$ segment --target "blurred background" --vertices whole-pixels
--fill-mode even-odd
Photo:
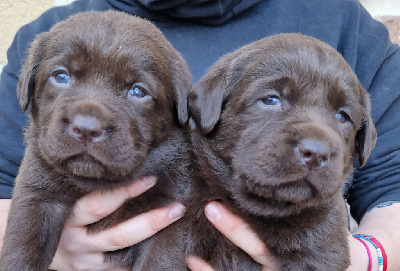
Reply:
[[[6,52],[12,41],[17,30],[22,26],[37,18],[42,12],[54,6],[65,5],[75,1],[73,0],[21,0],[17,1],[13,0],[0,0],[0,71],[7,61]],[[383,22],[388,28],[391,34],[392,40],[400,45],[400,0],[359,0],[370,13],[371,13],[373,17]]]

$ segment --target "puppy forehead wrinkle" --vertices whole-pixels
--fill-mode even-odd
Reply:
[[[119,43],[107,45],[95,39],[91,40],[87,38],[83,39],[80,37],[72,41],[68,41],[58,46],[65,47],[66,43],[68,49],[64,50],[63,54],[68,55],[70,59],[81,61],[82,64],[90,64],[99,66],[98,61],[103,62],[105,64],[123,67],[130,67],[140,65],[140,68],[145,68],[152,62],[151,60],[155,53],[151,54],[148,47],[141,46],[137,45],[127,46]]]
[[[328,85],[328,91],[326,91],[327,96],[325,100],[326,101],[326,105],[331,107],[332,109],[337,110],[344,107],[353,107],[354,102],[349,92],[336,86],[329,87]]]
[[[291,77],[290,84],[285,90],[287,91],[286,96],[297,100],[303,100],[304,104],[317,105],[322,105],[333,110],[337,110],[343,107],[353,107],[355,104],[355,97],[354,89],[351,85],[343,83],[343,81],[341,77],[334,74],[321,74],[315,71],[304,71],[303,73],[293,72]]]

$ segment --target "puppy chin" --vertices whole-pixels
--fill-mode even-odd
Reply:
[[[237,191],[232,194],[237,204],[245,211],[257,216],[274,217],[283,217],[298,214],[307,209],[318,207],[327,203],[332,199],[334,193],[321,193],[315,185],[305,176],[295,180],[287,181],[281,181],[275,180],[271,182],[267,182],[259,183],[253,180],[245,179],[241,178],[235,178],[240,187]],[[267,183],[278,183],[278,185],[271,185]],[[236,192],[240,190],[240,194]]]
[[[104,166],[99,162],[90,156],[88,155],[84,155],[82,156],[74,157],[67,160],[66,164],[67,168],[71,175],[79,177],[94,178],[102,178],[105,172]]]
[[[276,186],[264,185],[255,183],[250,181],[246,181],[245,184],[246,189],[249,193],[253,194],[258,197],[267,199],[271,199],[275,200],[279,202],[290,202],[296,204],[301,204],[306,202],[310,199],[315,195],[315,188],[310,184],[306,178],[305,178]]]
[[[290,215],[299,213],[303,208],[297,204],[289,201],[283,201],[277,200],[272,197],[266,197],[262,196],[246,191],[242,191],[242,193],[237,193],[233,195],[235,203],[239,208],[248,213],[260,217],[276,217],[274,218],[282,217],[286,217]]]

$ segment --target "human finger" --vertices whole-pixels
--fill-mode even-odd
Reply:
[[[78,200],[74,207],[70,216],[66,223],[69,226],[76,226],[76,227],[88,225],[98,221],[107,216],[119,208],[127,199],[138,196],[155,185],[156,181],[156,177],[152,176],[149,176],[133,182],[132,184],[109,191],[103,192],[97,191],[89,194]]]
[[[201,259],[194,256],[188,256],[186,260],[187,267],[192,271],[214,271],[214,270],[208,263]]]
[[[71,257],[71,255],[63,255],[63,253],[57,252],[49,269],[68,271],[94,270],[101,271],[105,270],[110,271],[126,271],[131,270],[127,267],[115,267],[113,263],[108,263],[104,261],[104,253],[88,253],[78,254]]]
[[[84,238],[85,242],[84,246],[95,251],[101,250],[106,251],[113,251],[134,245],[152,236],[172,223],[181,218],[184,214],[186,209],[181,203],[175,203],[174,204],[164,207],[152,210],[134,217],[103,231],[90,235],[89,234]]]
[[[276,270],[276,266],[274,263],[274,259],[263,242],[258,237],[242,219],[229,212],[221,203],[215,202],[211,202],[206,205],[205,213],[209,221],[226,237],[234,244],[244,251],[257,262],[263,266],[263,270]]]

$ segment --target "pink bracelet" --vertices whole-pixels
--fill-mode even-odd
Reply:
[[[368,271],[372,271],[372,257],[371,252],[368,246],[362,239],[358,237],[353,235],[353,237],[359,241],[363,244],[367,251],[368,257]]]

